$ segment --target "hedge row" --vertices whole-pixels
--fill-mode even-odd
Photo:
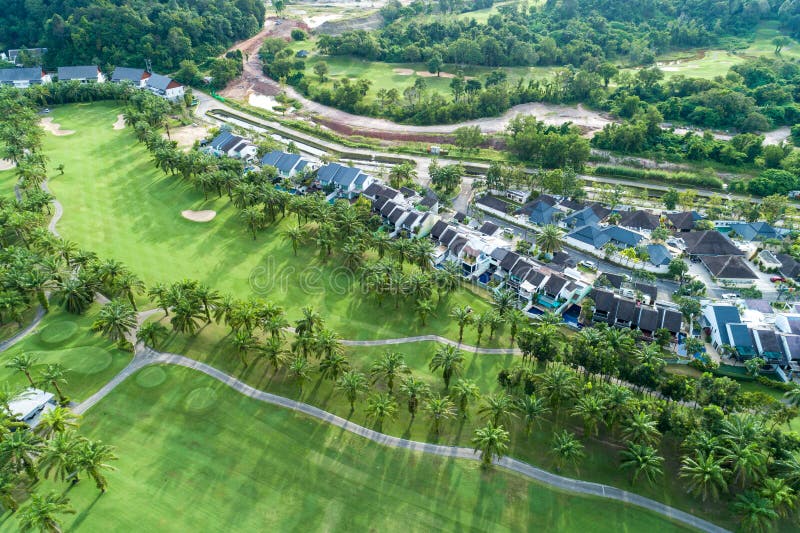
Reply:
[[[595,167],[595,174],[607,176],[637,179],[660,181],[671,183],[715,189],[723,189],[723,181],[717,177],[694,174],[687,172],[670,172],[658,170],[649,170],[618,166],[599,165]]]

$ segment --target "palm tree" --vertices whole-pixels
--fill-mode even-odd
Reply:
[[[485,468],[490,466],[495,458],[500,459],[508,452],[509,433],[501,426],[496,426],[490,422],[484,427],[476,430],[472,442],[475,446],[474,450],[481,453],[482,464]]]
[[[786,480],[779,478],[768,478],[763,481],[760,494],[769,500],[778,514],[782,517],[787,517],[795,509],[798,499],[797,493],[787,484]]]
[[[85,276],[78,275],[76,276],[71,276],[61,282],[58,286],[57,290],[60,297],[62,298],[65,309],[72,314],[82,314],[90,305],[94,297],[92,290],[91,285]]]
[[[393,398],[387,394],[381,394],[383,393],[370,396],[367,402],[366,412],[368,418],[374,420],[379,432],[382,428],[382,425],[385,418],[393,418],[396,414],[396,404]]]
[[[640,475],[644,475],[651,485],[655,482],[655,478],[663,474],[663,466],[664,459],[658,455],[656,449],[650,446],[631,443],[626,450],[621,451],[622,462],[621,465],[623,469],[633,469],[634,472],[631,484],[635,484]]]
[[[506,314],[513,309],[514,309],[517,301],[517,295],[509,290],[501,290],[493,293],[493,300],[492,304],[494,309],[500,317],[505,318]]]
[[[748,491],[738,495],[732,507],[742,520],[741,524],[743,530],[747,531],[760,532],[770,530],[773,524],[779,517],[770,500],[760,495],[755,491]]]
[[[274,375],[278,370],[286,361],[286,351],[283,345],[283,340],[279,337],[269,337],[264,343],[258,346],[257,354],[261,359],[265,360],[267,365],[272,366]]]
[[[417,413],[420,401],[424,399],[430,394],[430,390],[427,384],[413,376],[409,376],[401,381],[400,392],[407,397],[407,407],[413,421]]]
[[[99,441],[83,440],[78,448],[77,459],[79,469],[87,473],[95,482],[97,487],[101,492],[105,492],[107,488],[107,481],[102,471],[105,470],[116,470],[107,462],[118,459],[113,452],[113,447],[105,444]]]
[[[416,313],[420,320],[420,324],[424,327],[428,316],[433,313],[434,307],[432,301],[429,299],[420,299],[416,301],[415,309]]]
[[[303,317],[295,323],[295,331],[297,335],[302,335],[306,333],[312,335],[316,333],[317,329],[322,327],[323,322],[321,317],[311,306],[307,306],[302,309]]]
[[[510,341],[511,345],[513,346],[518,332],[520,328],[530,323],[530,321],[523,311],[514,307],[506,313],[505,322],[509,325]]]
[[[39,477],[36,460],[41,449],[41,441],[32,431],[15,431],[0,441],[0,463],[8,466],[13,471],[19,473],[24,471],[32,481],[37,482]]]
[[[54,480],[63,481],[70,479],[77,480],[78,462],[77,453],[81,438],[72,430],[53,434],[42,451],[38,461],[39,466],[45,478],[49,478],[52,472]]]
[[[231,342],[243,365],[246,368],[248,364],[246,356],[251,350],[255,350],[259,346],[257,339],[248,331],[243,329],[236,332],[231,341]]]
[[[46,438],[58,434],[63,433],[72,428],[76,428],[80,417],[67,408],[60,406],[56,407],[42,414],[39,423],[36,428],[37,432]]]
[[[363,373],[356,371],[347,371],[341,376],[337,382],[337,389],[344,393],[350,405],[351,414],[354,410],[354,405],[359,395],[369,389],[366,378]]]
[[[463,367],[464,359],[461,351],[450,345],[442,345],[437,350],[429,365],[429,369],[433,372],[441,369],[443,378],[445,385],[445,389],[448,389],[452,377],[461,375]]]
[[[305,382],[310,380],[310,364],[306,358],[301,356],[295,356],[291,361],[288,368],[290,374],[297,382],[299,386],[300,392],[302,394],[303,385]]]
[[[475,327],[476,331],[476,346],[479,346],[482,338],[483,333],[485,329],[489,324],[492,311],[486,311],[486,312],[479,314],[474,318],[473,323]]]
[[[455,417],[456,413],[455,407],[449,396],[441,397],[438,395],[429,397],[425,405],[425,408],[428,412],[431,419],[433,433],[438,436],[440,431],[440,425],[443,420],[451,419]]]
[[[543,373],[537,376],[542,394],[547,398],[550,404],[558,413],[563,405],[577,394],[578,380],[575,372],[561,363],[553,363],[548,366]]]
[[[257,206],[249,206],[244,208],[240,215],[245,222],[246,225],[251,232],[254,240],[256,240],[258,230],[264,226],[265,221],[265,217],[262,209]]]
[[[204,315],[201,303],[197,300],[192,298],[181,298],[172,307],[173,311],[173,315],[169,321],[174,331],[184,334],[193,335],[196,333],[200,326],[199,322],[203,319]]]
[[[584,425],[584,436],[596,436],[598,432],[599,423],[603,418],[605,414],[605,400],[596,394],[588,394],[579,398],[572,410],[572,414],[581,418]]]
[[[320,328],[314,339],[315,350],[321,357],[329,357],[333,355],[342,355],[344,351],[344,348],[339,337],[334,331],[324,328]]]
[[[159,305],[157,306],[164,310],[166,316],[169,316],[169,308],[167,295],[168,295],[168,287],[162,283],[159,283],[154,285],[148,290],[147,295]]]
[[[751,483],[756,483],[766,476],[767,464],[767,457],[756,442],[751,442],[747,444],[731,443],[726,455],[722,459],[733,474],[732,483],[738,482],[741,489]]]
[[[319,368],[322,377],[335,381],[337,380],[339,376],[350,369],[350,363],[344,355],[340,353],[332,353],[327,355],[320,361]]]
[[[551,256],[562,248],[563,244],[561,230],[557,226],[550,224],[543,226],[541,231],[536,238],[536,244],[545,254]]]
[[[658,443],[661,435],[657,427],[657,423],[646,411],[638,411],[627,418],[625,426],[623,430],[623,438],[628,441],[638,444],[647,445],[654,445]]]
[[[459,344],[463,339],[463,332],[466,325],[471,323],[473,318],[472,315],[472,311],[471,307],[465,305],[465,306],[453,308],[450,313],[450,317],[456,321],[459,327]]]
[[[510,425],[513,416],[516,409],[516,405],[512,397],[504,392],[499,392],[488,396],[484,398],[484,405],[480,408],[478,412],[486,420],[490,422],[494,425],[498,425],[502,421]]]
[[[683,459],[679,477],[686,479],[689,492],[701,496],[704,502],[711,496],[713,500],[717,500],[721,492],[726,488],[725,473],[722,460],[717,459],[713,452],[707,455],[702,452],[697,452],[694,458],[688,456]]]
[[[543,398],[533,395],[529,396],[525,396],[517,402],[517,409],[522,415],[527,434],[530,434],[533,426],[535,425],[539,426],[541,422],[551,410],[546,406]]]
[[[46,386],[44,388],[51,386],[58,396],[61,404],[66,403],[66,398],[63,394],[60,385],[67,385],[67,380],[66,378],[67,372],[61,364],[56,363],[52,364],[47,364],[40,374],[41,383]]]
[[[203,311],[207,323],[211,323],[211,310],[215,309],[216,305],[222,302],[222,298],[219,292],[203,284],[198,284],[193,288],[192,293],[193,297],[197,299],[202,303]]]
[[[133,332],[137,325],[136,318],[136,314],[131,306],[127,303],[117,299],[114,299],[102,307],[95,322],[92,327],[93,331],[98,331],[110,339],[111,341],[118,342],[125,339],[127,335]]]
[[[389,234],[384,231],[379,231],[372,234],[370,241],[370,246],[375,249],[378,253],[379,259],[383,259],[386,251],[391,247],[393,240]]]
[[[136,276],[133,273],[125,272],[116,280],[115,284],[116,290],[125,295],[127,298],[134,311],[138,311],[135,300],[134,293],[143,294],[146,289],[145,284]]]
[[[15,513],[18,508],[18,504],[15,498],[19,484],[19,479],[17,475],[7,470],[0,470],[0,507],[5,510]]]
[[[75,514],[75,510],[69,506],[69,499],[65,496],[51,492],[44,496],[34,493],[31,495],[30,502],[18,512],[18,518],[21,532],[37,531],[51,533],[61,533],[62,529],[57,519],[58,515],[67,514]]]
[[[406,363],[403,355],[396,352],[386,351],[380,358],[372,364],[370,371],[373,381],[373,383],[381,380],[385,382],[388,389],[389,394],[393,393],[394,380],[399,376],[409,374],[411,372]]]
[[[577,468],[578,462],[584,457],[583,444],[577,440],[574,434],[566,430],[561,431],[554,436],[552,451],[556,457],[557,471],[559,471],[567,464],[571,464]]]
[[[480,390],[477,384],[472,380],[464,378],[460,378],[455,383],[451,392],[451,396],[457,400],[459,409],[463,418],[467,419],[468,413],[468,407],[470,402],[480,398]]]
[[[294,227],[291,227],[283,232],[283,237],[285,241],[290,242],[295,256],[297,255],[298,248],[299,244],[301,244],[305,237],[305,232],[302,227],[298,226]]]
[[[794,407],[800,407],[800,385],[794,385],[794,387],[784,393],[784,396],[789,404]]]
[[[155,348],[156,349],[161,339],[165,338],[168,334],[167,328],[159,322],[146,322],[140,326],[136,333],[136,341]]]
[[[38,358],[29,353],[20,353],[12,356],[10,361],[4,367],[15,370],[24,374],[28,381],[31,387],[36,387],[36,385],[32,378],[31,373],[32,368],[37,364]]]

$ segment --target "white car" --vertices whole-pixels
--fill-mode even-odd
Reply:
[[[587,260],[584,260],[579,263],[579,265],[590,270],[597,270],[598,268],[597,264],[595,262]]]
[[[739,296],[735,293],[724,293],[726,294],[722,294],[721,298],[725,300],[734,300],[739,298]]]

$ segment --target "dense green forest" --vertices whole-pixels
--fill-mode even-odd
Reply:
[[[759,0],[548,0],[542,5],[529,6],[525,3],[498,7],[499,14],[491,15],[485,25],[468,18],[448,18],[426,19],[415,16],[428,8],[420,0],[404,8],[395,2],[383,9],[384,16],[392,21],[380,30],[368,33],[362,30],[347,32],[339,36],[320,36],[319,45],[321,52],[332,55],[347,55],[391,62],[419,62],[438,56],[448,63],[496,66],[572,65],[577,66],[611,60],[639,64],[651,64],[657,54],[678,48],[707,46],[728,35],[739,36],[750,32],[761,19],[781,16],[789,30],[796,33],[800,28],[800,0],[775,1]],[[440,11],[454,10],[456,3],[444,1],[439,4]]]
[[[185,59],[201,60],[222,53],[233,41],[251,36],[263,26],[266,6],[260,0],[4,0],[0,16],[0,49],[43,46],[50,50],[44,60],[47,67],[82,63],[144,65],[144,59],[151,59],[155,68],[162,70],[174,70]]]

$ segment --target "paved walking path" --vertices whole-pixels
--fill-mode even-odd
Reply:
[[[43,307],[39,306],[32,322],[27,326],[5,341],[0,342],[0,352],[3,352],[19,342],[36,329],[46,313]]]
[[[56,228],[57,223],[59,222],[63,215],[64,210],[62,205],[54,196],[52,202],[54,208],[54,212],[52,217],[48,225],[48,229],[51,233],[57,237],[60,237],[60,235]],[[41,185],[42,190],[52,195],[52,193],[49,188],[45,180]]]
[[[447,338],[436,335],[423,335],[388,339],[366,340],[342,340],[341,343],[346,346],[381,346],[402,344],[406,343],[429,342],[436,342],[453,346],[466,351],[483,354],[489,354],[500,355],[505,354],[520,355],[523,353],[517,348],[485,348],[465,345]]]
[[[145,366],[156,364],[167,364],[185,367],[205,374],[221,382],[242,394],[256,400],[292,410],[314,418],[385,446],[440,456],[475,461],[480,461],[480,455],[470,448],[440,445],[404,439],[384,434],[367,428],[311,405],[258,390],[213,367],[195,360],[175,354],[158,352],[149,348],[139,350],[130,364],[95,394],[74,408],[76,414],[82,414],[95,405],[128,377]],[[726,530],[702,519],[648,498],[606,485],[578,480],[557,475],[512,458],[505,457],[493,462],[498,466],[558,489],[580,494],[610,499],[643,508],[664,516],[674,521],[711,533],[724,533]]]

